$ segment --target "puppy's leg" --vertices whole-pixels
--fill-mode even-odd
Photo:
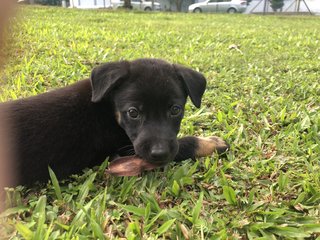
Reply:
[[[176,156],[174,161],[179,162],[190,158],[194,159],[198,157],[202,157],[209,156],[216,152],[219,154],[223,153],[228,150],[229,146],[230,145],[223,140],[221,138],[212,136],[213,137],[199,137],[187,136],[189,137],[185,137],[178,140],[179,144],[179,150],[177,155]]]

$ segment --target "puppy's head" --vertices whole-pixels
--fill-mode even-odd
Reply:
[[[164,61],[157,59],[139,59],[131,62],[126,61],[109,63],[100,66],[94,69],[91,76],[92,88],[92,101],[97,103],[106,99],[113,101],[116,120],[125,131],[133,144],[136,154],[147,161],[161,163],[166,163],[174,159],[178,151],[177,135],[180,128],[180,124],[184,114],[184,106],[188,95],[196,107],[200,107],[201,99],[206,87],[206,81],[202,74],[193,70],[180,65],[170,64]]]

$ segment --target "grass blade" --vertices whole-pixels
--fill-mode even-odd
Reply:
[[[234,190],[232,187],[228,186],[223,186],[223,194],[225,198],[228,202],[228,203],[232,205],[236,205],[237,204],[235,191]]]
[[[57,200],[62,200],[62,196],[60,186],[57,178],[56,177],[55,173],[53,171],[50,167],[48,167],[49,173],[54,189],[56,196],[59,199]]]
[[[197,201],[192,213],[192,223],[195,224],[197,223],[195,222],[197,222],[201,211],[203,199],[204,194],[202,193],[204,192],[201,192],[198,200]]]
[[[165,223],[161,225],[161,227],[157,230],[157,234],[160,235],[164,234],[165,233],[166,233],[176,220],[177,219],[172,219],[165,222]]]
[[[80,205],[83,205],[90,190],[91,186],[92,185],[94,180],[95,180],[96,174],[97,173],[94,173],[90,175],[90,176],[81,187],[79,193],[77,200],[77,203],[78,201]]]
[[[145,210],[146,209],[137,207],[130,205],[120,205],[123,209],[134,214],[138,216],[143,217],[145,216]]]
[[[45,229],[44,226],[46,218],[46,210],[45,212],[46,203],[47,199],[46,196],[41,196],[39,199],[34,212],[33,215],[38,219],[36,231],[34,235],[34,239],[43,240],[44,238],[43,234]]]
[[[32,231],[25,225],[21,223],[17,223],[15,226],[16,230],[21,234],[24,239],[29,240],[33,239],[33,231]]]

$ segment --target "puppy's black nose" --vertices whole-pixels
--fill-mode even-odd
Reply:
[[[166,161],[169,155],[169,154],[168,150],[160,146],[157,146],[152,148],[150,154],[153,160],[156,161]]]

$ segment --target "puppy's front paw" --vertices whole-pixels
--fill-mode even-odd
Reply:
[[[222,139],[218,137],[212,136],[210,137],[198,137],[198,142],[195,153],[196,153],[196,157],[203,157],[210,156],[214,153],[216,152],[219,154],[221,154],[225,152],[229,149],[230,145]]]

